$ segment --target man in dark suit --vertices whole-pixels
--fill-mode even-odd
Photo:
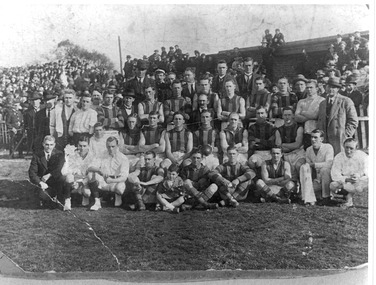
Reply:
[[[341,86],[340,79],[335,77],[329,79],[327,89],[328,94],[326,100],[322,101],[319,106],[318,123],[318,128],[325,132],[325,142],[332,144],[334,151],[334,155],[336,155],[342,151],[344,151],[343,144],[346,138],[351,137],[354,135],[358,125],[358,118],[354,104],[351,99],[341,95],[338,93]]]
[[[239,87],[239,95],[244,98],[245,101],[249,100],[252,101],[252,98],[256,92],[257,91],[255,83],[255,79],[259,76],[253,71],[254,67],[254,62],[253,58],[249,57],[248,57],[243,60],[244,73],[236,77],[236,80]]]
[[[136,95],[135,100],[135,105],[137,106],[138,104],[146,99],[144,92],[145,88],[150,87],[148,86],[154,85],[154,80],[151,79],[146,76],[146,74],[148,67],[148,62],[141,60],[140,59],[137,63],[136,70],[136,76],[128,81],[126,85],[126,89],[132,89],[134,90]]]
[[[28,110],[24,113],[24,130],[26,131],[27,135],[27,144],[28,148],[27,151],[34,150],[35,130],[35,115],[40,109],[41,100],[41,96],[36,92],[32,92],[34,93],[31,93],[28,99],[30,101],[31,105]]]
[[[34,185],[38,186],[41,190],[39,194],[41,201],[41,205],[44,205],[49,199],[48,195],[53,198],[57,197],[59,200],[63,200],[64,197],[63,188],[62,186],[64,181],[61,171],[65,161],[63,152],[59,151],[55,149],[55,138],[49,135],[44,138],[43,142],[43,146],[44,150],[40,151],[36,151],[33,155],[30,166],[28,171],[30,180]]]
[[[193,102],[194,95],[196,94],[197,88],[197,83],[195,79],[195,72],[194,68],[190,67],[187,67],[184,73],[184,79],[186,83],[183,87],[182,94],[182,95],[184,98],[188,98]]]
[[[34,145],[35,150],[43,150],[43,140],[45,136],[50,135],[50,127],[49,129],[50,121],[50,113],[55,107],[56,95],[53,94],[52,91],[46,90],[43,94],[45,106],[46,107],[38,111],[35,115],[35,147]]]
[[[235,93],[239,93],[239,88],[237,83],[235,79],[229,74],[227,74],[228,67],[226,61],[224,60],[219,60],[217,64],[217,70],[218,74],[213,78],[212,87],[212,91],[218,94],[220,98],[223,98],[226,94],[225,87],[225,82],[231,79],[235,82]]]

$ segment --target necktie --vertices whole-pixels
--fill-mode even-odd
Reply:
[[[249,81],[250,75],[245,74],[246,83],[250,82]]]
[[[327,116],[331,115],[330,114],[333,102],[332,101],[333,99],[332,98],[328,98],[327,106],[326,111]]]
[[[191,90],[190,93],[193,94],[194,92],[194,88],[193,84],[189,85],[191,86]]]
[[[47,112],[47,117],[50,118],[50,109],[48,109]]]
[[[47,154],[47,163],[50,159],[50,154]]]

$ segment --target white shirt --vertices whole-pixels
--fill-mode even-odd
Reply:
[[[368,176],[368,155],[361,150],[357,150],[354,154],[352,158],[348,158],[344,152],[337,154],[334,159],[333,164],[331,171],[331,176],[333,181],[345,183],[345,179],[348,178],[354,174],[359,174],[361,178],[366,179]]]

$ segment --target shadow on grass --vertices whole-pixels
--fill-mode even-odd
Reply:
[[[39,209],[38,188],[34,186],[27,181],[19,181],[15,182],[10,180],[0,180],[0,208],[10,208],[27,210],[34,209]]]

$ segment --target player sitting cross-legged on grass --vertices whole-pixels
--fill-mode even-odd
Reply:
[[[238,152],[236,146],[229,146],[227,150],[228,161],[221,165],[215,168],[209,175],[210,179],[219,186],[219,191],[220,195],[224,200],[220,202],[220,206],[229,205],[235,207],[239,205],[238,201],[243,200],[247,197],[250,185],[252,184],[252,180],[256,175],[254,171],[250,169],[247,165],[242,165],[238,160]]]
[[[262,179],[258,179],[256,183],[256,196],[259,196],[261,202],[273,202],[288,203],[291,192],[295,190],[295,185],[291,178],[291,169],[290,164],[282,159],[282,151],[281,147],[272,147],[271,152],[272,160],[266,160],[261,166],[261,175]]]
[[[204,208],[209,209],[217,209],[219,204],[213,203],[207,203],[217,191],[219,187],[215,184],[210,182],[208,175],[210,171],[208,167],[202,164],[203,157],[201,152],[195,149],[191,154],[191,164],[184,166],[181,171],[180,175],[184,181],[184,188],[188,194],[194,197],[194,202],[197,204],[201,204]]]
[[[87,170],[89,166],[92,162],[94,158],[93,154],[89,150],[89,138],[86,136],[80,136],[78,139],[78,144],[77,146],[78,150],[73,153],[69,153],[67,149],[69,147],[75,148],[73,146],[69,146],[65,148],[65,161],[62,173],[65,179],[64,187],[66,195],[64,207],[64,211],[68,211],[71,210],[71,193],[78,193],[83,196],[82,199],[82,206],[89,206],[89,198],[91,194],[88,184],[88,174]]]
[[[147,151],[144,156],[145,166],[138,169],[134,172],[129,175],[128,181],[131,185],[131,191],[135,196],[137,205],[136,206],[139,211],[145,210],[146,208],[145,204],[156,204],[156,190],[159,183],[163,181],[164,174],[164,170],[156,164],[156,154],[152,151]]]
[[[179,213],[179,208],[185,201],[185,195],[183,191],[183,179],[179,176],[178,171],[179,167],[175,164],[171,164],[167,171],[167,175],[163,181],[158,186],[156,195],[158,202],[156,210],[163,210],[174,213]]]

